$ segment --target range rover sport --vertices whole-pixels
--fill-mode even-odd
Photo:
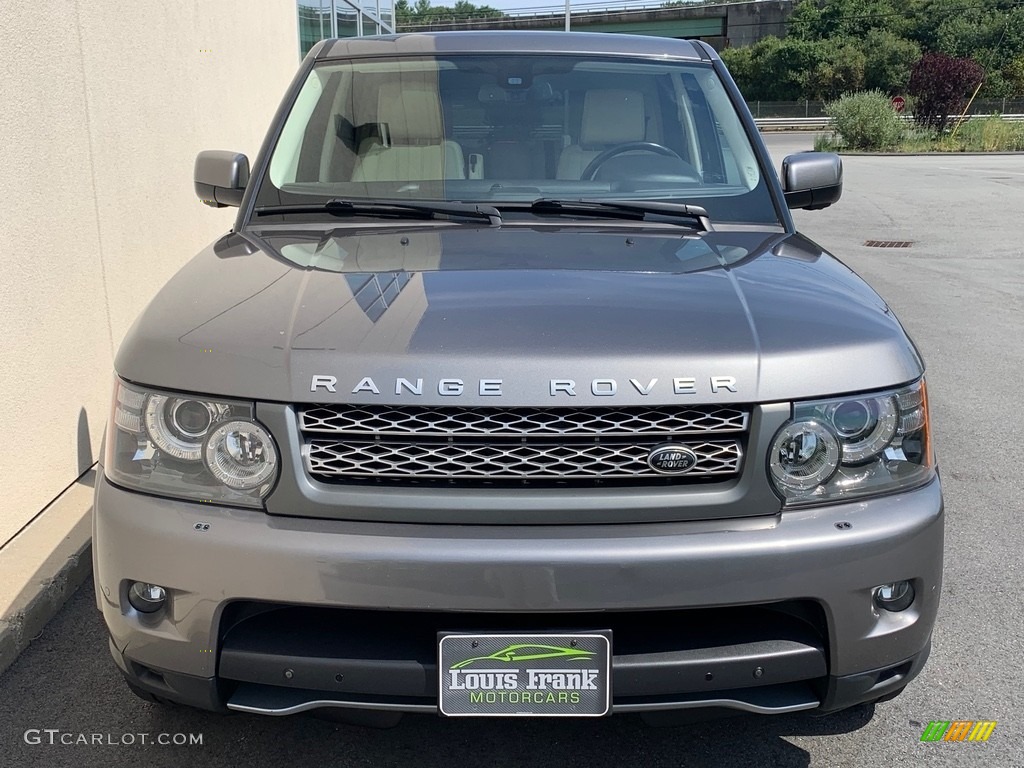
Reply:
[[[203,151],[195,163],[195,192],[207,205],[239,208],[232,230],[200,252],[152,299],[121,345],[94,516],[95,585],[113,657],[132,690],[150,700],[274,715],[321,709],[476,716],[584,716],[714,707],[761,713],[828,712],[897,695],[925,664],[939,600],[944,508],[932,449],[923,361],[887,304],[851,270],[795,230],[789,208],[826,208],[841,197],[843,167],[834,154],[804,153],[787,157],[777,175],[741,96],[715,51],[701,42],[598,34],[465,32],[323,41],[307,55],[253,164],[237,152]]]

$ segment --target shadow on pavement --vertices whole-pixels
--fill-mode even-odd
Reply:
[[[824,718],[796,715],[773,717],[741,716],[671,727],[651,727],[634,715],[589,721],[503,720],[448,720],[427,716],[407,716],[393,729],[381,730],[337,724],[310,716],[271,718],[240,714],[224,715],[146,704],[128,692],[107,653],[105,630],[95,606],[91,582],[86,584],[11,668],[0,679],[0,764],[14,768],[34,766],[187,766],[195,768],[210,766],[361,765],[427,768],[434,766],[605,766],[653,768],[657,766],[757,766],[800,767],[810,765],[809,752],[789,742],[786,737],[846,733],[865,727],[873,714],[868,706]],[[140,733],[152,741],[160,734],[201,734],[202,745],[140,744]],[[57,729],[52,746],[46,729]],[[102,743],[89,743],[96,733]]]

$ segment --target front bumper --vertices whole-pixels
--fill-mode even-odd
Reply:
[[[527,631],[644,626],[655,643],[613,644],[614,711],[720,706],[759,712],[832,711],[901,689],[924,665],[939,602],[943,539],[943,506],[938,480],[908,493],[757,518],[700,522],[562,526],[475,526],[392,524],[295,518],[152,497],[120,489],[99,478],[93,519],[96,596],[109,630],[114,660],[133,684],[167,698],[212,709],[232,708],[278,715],[326,705],[436,712],[436,670],[421,646],[403,654],[358,654],[381,624],[407,625],[409,637],[439,627],[455,631],[487,625]],[[899,614],[878,610],[871,599],[874,586],[898,580],[912,580],[917,599]],[[150,616],[136,612],[125,599],[131,581],[153,582],[168,589],[169,606]],[[292,631],[242,630],[268,605],[278,609]],[[327,649],[310,649],[309,636],[329,630]],[[759,630],[743,630],[756,613]]]

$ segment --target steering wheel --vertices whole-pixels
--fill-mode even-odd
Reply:
[[[658,143],[643,141],[636,141],[618,145],[602,152],[591,161],[581,174],[581,180],[592,180],[601,166],[609,160],[622,154],[633,151],[642,151],[673,158],[685,162],[675,151]]]

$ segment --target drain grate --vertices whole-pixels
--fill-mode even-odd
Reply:
[[[900,240],[868,240],[863,244],[868,247],[879,248],[910,248],[914,241]]]

